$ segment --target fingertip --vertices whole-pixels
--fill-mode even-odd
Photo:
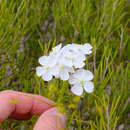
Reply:
[[[40,130],[44,129],[49,130],[57,130],[64,129],[65,127],[65,122],[66,118],[64,114],[62,114],[59,112],[58,112],[57,108],[52,108],[42,114],[36,123],[35,128],[34,126],[34,130]]]
[[[30,112],[33,116],[34,114],[39,115],[43,113],[43,112],[53,107],[54,106],[54,102],[42,96],[38,95],[34,95],[33,101],[34,99],[32,108]]]

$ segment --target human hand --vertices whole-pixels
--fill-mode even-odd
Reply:
[[[36,95],[19,92],[14,91],[10,90],[8,90],[0,92],[0,123],[1,123],[8,118],[13,118],[19,120],[27,120],[31,118],[33,114],[34,115],[41,115],[35,125],[33,130],[63,130],[65,127],[65,117],[63,114],[59,113],[57,109],[54,106],[55,103],[52,101],[46,98],[39,95]]]

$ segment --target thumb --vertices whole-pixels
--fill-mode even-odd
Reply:
[[[32,130],[64,130],[65,128],[65,115],[62,114],[58,112],[56,108],[52,108],[42,114],[36,123],[34,129]]]

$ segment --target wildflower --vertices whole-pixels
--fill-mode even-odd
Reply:
[[[75,71],[75,73],[70,76],[69,80],[68,80],[71,85],[72,85],[71,90],[75,95],[81,96],[83,93],[83,89],[88,93],[92,93],[94,89],[94,86],[93,82],[90,81],[93,79],[93,74],[88,70],[83,69],[79,69]]]
[[[85,45],[81,45],[73,43],[72,44],[68,44],[67,46],[71,51],[75,51],[77,53],[78,52],[83,54],[84,55],[88,54],[86,55],[88,55],[92,53],[92,49],[93,47],[88,43],[83,44]]]
[[[62,45],[63,44],[60,44],[58,45],[52,49],[51,53],[50,51],[50,56],[59,56],[60,54],[61,49]]]
[[[43,56],[39,58],[39,62],[42,66],[37,67],[36,69],[36,73],[38,76],[42,76],[42,79],[46,81],[50,81],[53,77],[51,68],[55,65],[56,65],[57,61],[57,59],[50,56]]]
[[[72,85],[71,90],[73,93],[79,96],[80,96],[83,94],[83,90],[84,90],[88,93],[92,93],[94,89],[94,85],[91,81],[93,78],[93,74],[88,70],[83,69],[83,68],[85,64],[84,62],[86,58],[86,55],[88,55],[92,53],[92,46],[88,43],[87,43],[83,45],[79,45],[74,43],[66,45],[62,49],[62,44],[58,45],[52,49],[52,50],[48,56],[43,56],[39,58],[39,62],[41,65],[36,68],[36,73],[37,75],[42,77],[43,80],[48,81],[52,80],[53,77],[59,78],[62,80],[68,80],[68,82]]]
[[[71,67],[66,66],[63,64],[58,64],[51,69],[53,76],[57,77],[55,78],[60,78],[62,80],[68,80],[69,78],[69,73],[74,73],[74,69]]]
[[[48,66],[49,68],[52,67],[57,64],[58,59],[56,57],[52,56],[43,56],[39,58],[39,63],[43,66]]]
[[[67,46],[63,48],[62,51],[62,59],[61,57],[60,62],[64,63],[65,65],[70,67],[74,66],[76,68],[80,68],[84,67],[85,63],[84,64],[85,59],[85,55],[81,54],[83,53],[72,51],[74,50],[70,50],[72,49]]]
[[[83,46],[83,48],[81,49],[83,53],[84,54],[88,54],[88,55],[92,53],[92,48],[93,48],[89,43],[85,43]]]

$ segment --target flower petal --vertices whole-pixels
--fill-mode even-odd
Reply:
[[[86,54],[88,54],[88,55],[92,53],[92,50],[88,50],[87,52],[86,50]]]
[[[85,65],[86,64],[82,61],[76,60],[74,63],[74,67],[77,68],[83,68]]]
[[[75,75],[70,75],[68,82],[71,84],[76,84],[77,83],[77,79],[73,76]]]
[[[92,72],[88,70],[85,70],[84,75],[86,81],[89,81],[93,79],[93,77],[94,77]]]
[[[91,49],[94,48],[88,43],[87,43],[83,45],[83,51],[82,49],[83,54],[91,54],[92,53]]]
[[[74,73],[74,68],[72,67],[66,67],[66,70],[71,73]]]
[[[85,81],[89,81],[93,79],[93,73],[88,70],[82,69],[83,68],[76,70],[76,72],[74,74],[75,77],[80,80],[81,79]]]
[[[38,62],[42,65],[46,65],[47,64],[48,56],[41,56],[38,61],[40,61]]]
[[[69,73],[65,70],[61,71],[60,71],[59,75],[62,80],[68,80],[69,78]]]
[[[87,49],[85,50],[89,50],[93,48],[91,45],[92,44],[86,43],[82,46],[85,48]]]
[[[68,46],[69,44],[65,46],[61,49],[61,54],[65,57],[68,55],[69,51],[69,47]]]
[[[70,67],[74,66],[73,65],[72,61],[68,60],[65,58],[61,58],[59,61],[60,64]]]
[[[71,45],[70,43],[70,47],[69,45],[70,50],[74,51],[78,51],[78,49],[79,49],[81,45],[75,44],[77,43],[72,43]]]
[[[78,85],[75,85],[71,87],[71,89],[72,93],[73,93],[78,96],[81,96],[83,92],[83,88],[82,87]]]
[[[84,90],[88,93],[92,93],[94,90],[94,86],[93,82],[86,82],[84,88]]]
[[[56,65],[50,69],[52,75],[57,77],[59,74],[59,67],[60,66]]]
[[[53,48],[54,53],[55,52],[59,52],[62,46],[62,43],[60,43],[60,44]]]
[[[86,59],[85,54],[84,56],[81,52],[78,56],[78,58],[79,56],[81,61],[85,61]]]
[[[82,69],[79,69],[75,71],[74,76],[75,77],[78,79],[83,79],[84,77],[84,71],[86,70]]]
[[[50,81],[53,77],[50,72],[45,73],[43,76],[42,74],[42,79],[46,81]]]
[[[39,66],[40,67],[36,67],[36,73],[39,77],[40,76],[44,75],[45,71],[45,69],[44,68]]]
[[[47,65],[50,67],[52,67],[56,65],[58,60],[58,58],[53,56],[49,56],[48,58]]]
[[[52,47],[52,52],[51,50],[50,55],[56,55],[60,52],[62,45],[62,43],[60,43],[60,44],[53,48]]]

